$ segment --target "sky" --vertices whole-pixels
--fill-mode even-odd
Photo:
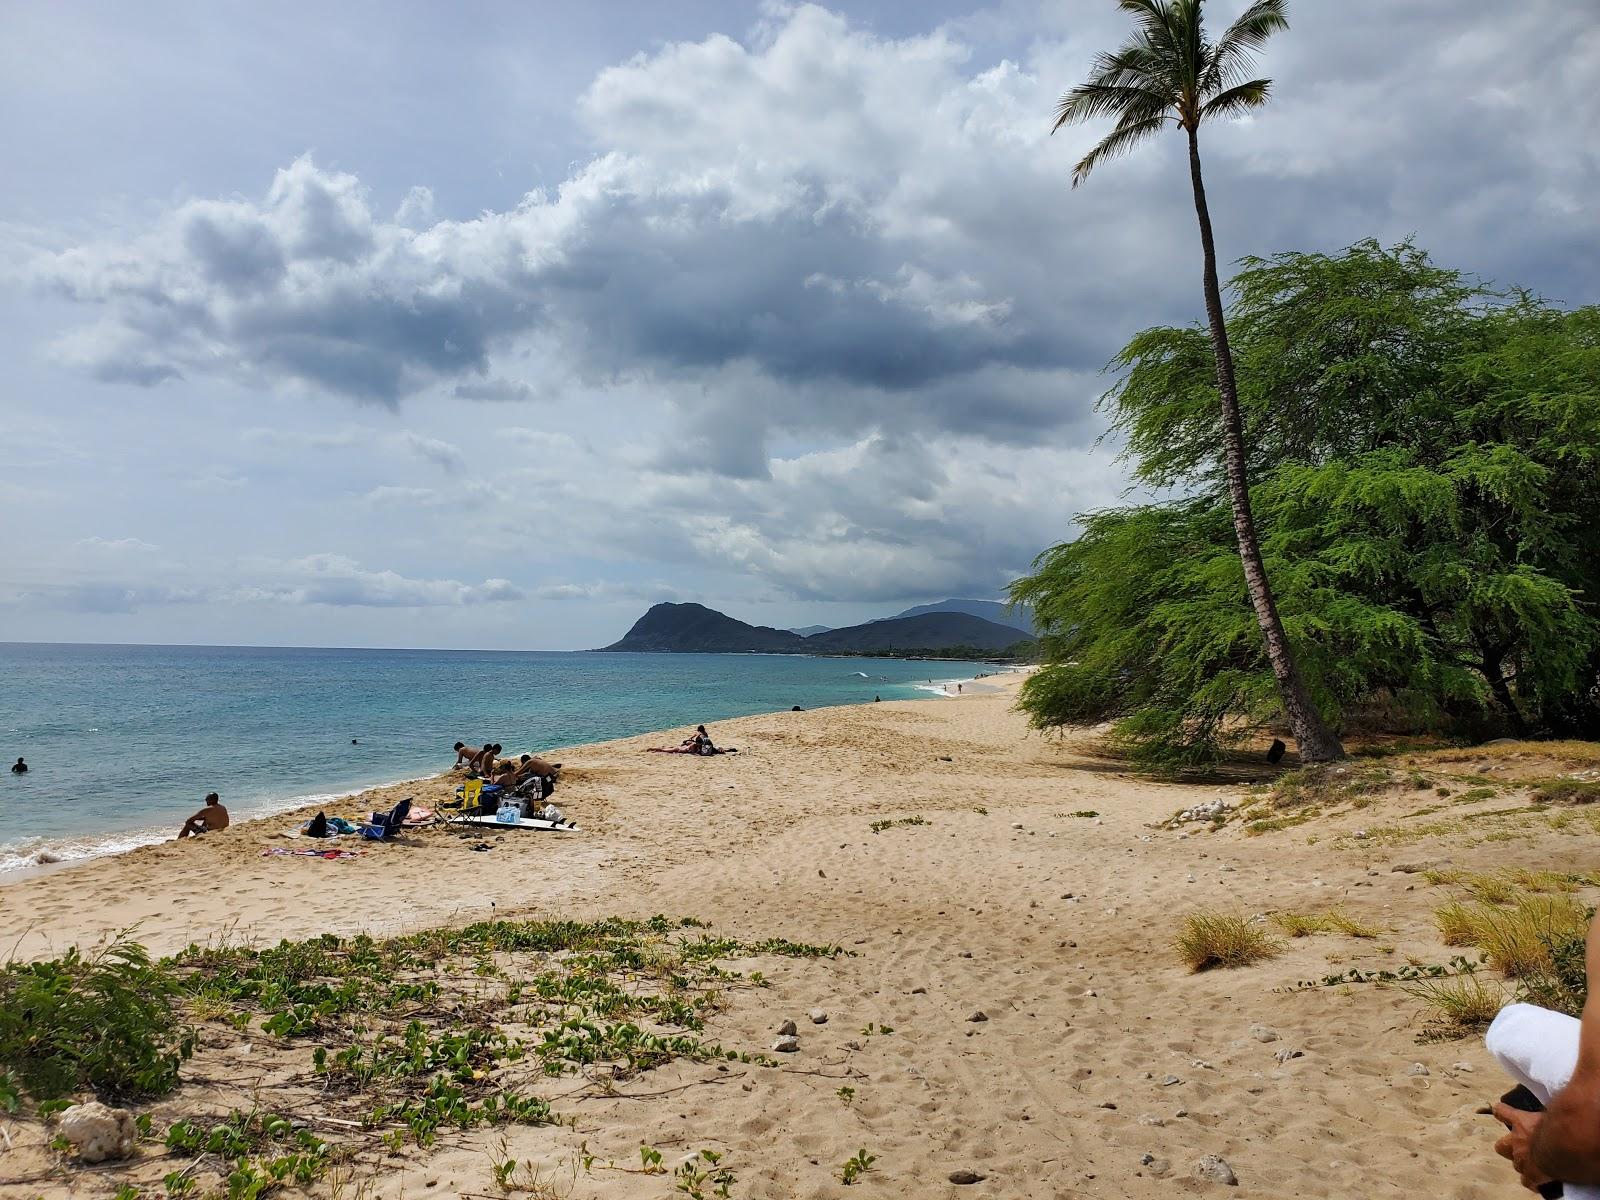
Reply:
[[[1129,27],[1112,0],[794,4],[546,2],[149,3],[0,1],[0,359],[0,640],[575,649],[614,641],[651,602],[694,599],[761,625],[847,624],[946,596],[997,597],[1045,546],[1072,537],[1074,514],[1122,502],[1128,478],[1096,407],[1107,361],[1139,329],[1201,317],[1199,250],[1180,136],[1171,134],[1070,189],[1070,167],[1105,128],[1049,131],[1055,102]],[[1440,262],[1571,305],[1600,302],[1600,5],[1559,0],[1290,0],[1290,26],[1261,57],[1275,97],[1258,116],[1203,132],[1208,189],[1222,258],[1413,237]],[[1215,27],[1237,15],[1243,0],[1210,0]]]

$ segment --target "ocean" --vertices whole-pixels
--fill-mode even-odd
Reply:
[[[217,791],[235,819],[261,816],[378,785],[435,774],[453,764],[453,742],[497,741],[509,751],[530,752],[779,710],[929,696],[981,669],[969,663],[763,655],[647,654],[82,645],[0,643],[0,758],[6,768],[22,755],[31,769],[20,777],[0,769],[0,876],[47,861],[88,858],[170,838],[210,791]]]

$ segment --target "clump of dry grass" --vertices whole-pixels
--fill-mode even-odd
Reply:
[[[1404,991],[1425,1004],[1431,1012],[1438,1033],[1445,1036],[1462,1036],[1487,1026],[1507,1002],[1508,996],[1498,985],[1487,983],[1474,975],[1460,975],[1448,978],[1424,980],[1407,985]]]
[[[1455,947],[1477,946],[1480,942],[1484,925],[1485,910],[1480,906],[1468,906],[1455,900],[1435,910],[1434,918],[1444,944]]]
[[[1290,938],[1302,938],[1315,934],[1332,932],[1363,939],[1374,938],[1381,932],[1379,928],[1360,922],[1337,908],[1321,913],[1278,912],[1271,915],[1270,921]]]
[[[1340,910],[1334,909],[1325,914],[1325,921],[1332,930],[1350,937],[1361,939],[1376,938],[1382,930],[1378,927],[1370,925],[1351,917]]]
[[[1520,888],[1510,879],[1504,875],[1486,874],[1464,874],[1456,882],[1475,900],[1486,905],[1509,905],[1516,901],[1520,894]]]
[[[1490,965],[1511,979],[1550,972],[1552,968],[1551,945],[1583,934],[1588,924],[1588,911],[1572,896],[1526,896],[1510,911],[1487,912],[1478,944]]]
[[[1320,914],[1285,912],[1271,914],[1270,920],[1284,933],[1291,938],[1300,938],[1323,932],[1329,928],[1326,917]]]
[[[1173,943],[1183,961],[1194,973],[1217,967],[1240,967],[1275,956],[1282,952],[1282,945],[1261,927],[1240,916],[1206,911],[1185,916],[1181,931]]]
[[[1570,893],[1577,890],[1579,880],[1570,874],[1543,869],[1516,868],[1507,872],[1507,876],[1518,886],[1528,891],[1538,893]]]

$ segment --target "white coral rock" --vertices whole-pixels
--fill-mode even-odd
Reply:
[[[61,1115],[59,1125],[61,1135],[77,1148],[81,1162],[96,1163],[111,1159],[124,1159],[132,1154],[137,1132],[134,1116],[126,1109],[113,1109],[95,1101],[69,1107]]]

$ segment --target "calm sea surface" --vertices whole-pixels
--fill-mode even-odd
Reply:
[[[690,655],[0,644],[0,873],[32,865],[41,851],[67,859],[110,853],[170,836],[214,789],[236,817],[258,815],[370,786],[436,773],[453,763],[452,742],[493,740],[516,752],[546,749],[776,710],[927,696],[943,681],[971,678],[972,664],[760,655]],[[32,770],[22,777],[5,770],[21,754]]]

